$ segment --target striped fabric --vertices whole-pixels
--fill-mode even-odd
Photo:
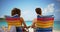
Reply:
[[[37,27],[36,32],[43,32],[41,31],[46,32],[52,32],[54,20],[54,17],[40,17],[42,18],[37,18],[36,27]]]
[[[23,24],[20,22],[20,18],[17,18],[7,17],[6,20],[8,22],[8,26],[11,26],[9,25],[13,26],[12,25],[18,27],[17,26],[19,27],[20,26]]]
[[[52,30],[52,27],[48,28],[36,28],[36,32],[52,32],[53,28]]]

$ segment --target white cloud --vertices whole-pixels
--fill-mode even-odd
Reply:
[[[25,11],[21,11],[21,17],[23,17],[25,21],[31,21],[36,17],[36,13],[34,11],[24,10]],[[11,16],[9,15],[11,14],[0,14],[0,18],[4,18],[5,15]]]
[[[58,13],[59,11],[60,13],[60,9],[58,9],[54,11]]]
[[[29,21],[33,20],[36,16],[35,12],[27,10],[23,11],[22,11],[21,15],[24,19],[25,21]]]
[[[2,14],[1,13],[0,18],[4,18],[4,15],[6,14]]]
[[[33,11],[28,10],[30,9],[26,9],[23,11],[21,11],[21,16],[25,19],[23,20],[28,21],[29,19],[29,21],[33,20],[36,16],[36,14],[33,9]],[[44,16],[45,15],[48,13],[53,13],[54,11],[54,3],[50,4],[45,8],[41,10],[44,10],[42,11]],[[4,17],[4,15],[1,15],[0,17]]]
[[[55,10],[54,14],[55,18],[56,21],[60,21],[60,9],[56,9],[58,10]]]
[[[5,16],[11,16],[11,12],[10,14],[11,11],[2,11],[0,14],[0,18],[5,18]]]
[[[9,16],[11,15],[2,14],[1,13],[0,18],[5,18],[5,16]]]
[[[48,13],[53,13],[54,11],[54,3],[51,4],[49,4],[46,8],[42,9],[45,11],[43,11],[43,15],[50,14]]]

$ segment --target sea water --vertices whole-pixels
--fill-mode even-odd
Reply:
[[[60,21],[54,21],[54,29],[56,30],[60,30]]]
[[[54,25],[53,25],[55,30],[60,30],[60,21],[54,21]],[[0,21],[0,27],[2,27],[3,26],[8,27],[8,25],[6,21],[4,20],[2,21]],[[27,26],[31,26],[32,25],[32,21],[25,21],[25,22]]]

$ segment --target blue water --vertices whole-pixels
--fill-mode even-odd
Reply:
[[[54,29],[60,30],[60,21],[54,21]]]
[[[2,21],[0,21],[0,27],[4,26],[7,27],[8,26],[6,21],[4,20]]]
[[[60,21],[54,21],[54,29],[60,30]],[[0,27],[4,26],[7,27],[8,26],[6,21],[4,20],[5,21],[0,21]],[[27,26],[31,26],[32,25],[32,21],[25,21],[25,22]]]

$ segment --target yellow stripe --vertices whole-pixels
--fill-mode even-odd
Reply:
[[[48,21],[37,21],[37,23],[53,23],[54,20],[50,20]]]
[[[42,26],[46,26],[53,25],[53,23],[43,24],[41,24],[37,23],[36,25]]]
[[[23,24],[19,21],[21,20],[16,20],[12,21],[8,21],[8,26],[13,26],[11,25],[17,26],[21,26]]]
[[[37,21],[36,23],[36,26],[39,27],[40,27],[44,28],[53,26],[53,20],[48,21],[46,22],[47,21],[43,22],[45,21],[39,21],[41,22]]]
[[[39,24],[46,25],[52,23],[54,22],[52,21],[48,21],[47,23],[45,22],[44,22],[40,21],[42,22],[37,21],[36,24],[39,25]]]
[[[53,27],[53,25],[50,26],[38,26],[38,27],[40,27],[40,28],[48,28],[48,27]],[[37,27],[37,26],[36,27]]]

